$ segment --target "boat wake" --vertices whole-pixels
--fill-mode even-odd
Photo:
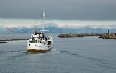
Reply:
[[[51,49],[51,51],[47,53],[41,53],[44,54],[48,54],[46,55],[53,54],[57,54],[57,53],[70,55],[75,57],[78,58],[86,59],[87,60],[94,63],[95,65],[106,68],[116,70],[116,65],[114,64],[110,61],[106,60],[93,57],[91,57],[84,55],[79,54],[76,52],[72,52],[64,50]],[[0,58],[1,56],[0,62],[8,61],[12,60],[11,61],[15,60],[19,60],[19,58],[25,58],[23,57],[30,55],[25,51],[27,50],[17,50],[13,51],[0,51]],[[39,56],[42,54],[38,53],[41,54]]]
[[[116,65],[115,67],[114,64],[111,62],[107,60],[100,59],[93,57],[88,57],[84,55],[82,55],[75,53],[67,51],[60,50],[60,53],[71,55],[73,55],[73,56],[81,58],[86,59],[92,62],[95,62],[95,64],[100,66],[103,67],[111,69],[116,69]]]
[[[0,51],[0,54],[10,53],[14,52],[12,53],[17,52],[21,52],[26,53],[26,51],[18,50],[13,51],[15,50],[11,51]]]
[[[1,56],[0,62],[1,62],[4,61],[2,62],[6,61],[15,60],[17,58],[26,56],[27,53],[23,50],[17,50],[13,51],[0,51],[0,58]]]

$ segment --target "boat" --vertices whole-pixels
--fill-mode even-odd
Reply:
[[[45,20],[45,13],[43,10],[42,15],[42,30],[38,31],[40,32],[36,31],[34,31],[36,32],[32,34],[30,39],[28,40],[27,41],[27,52],[30,53],[38,53],[36,52],[41,53],[45,53],[51,51],[53,44],[53,39],[51,35],[50,36],[50,32],[47,37],[45,32],[49,30],[44,30]]]

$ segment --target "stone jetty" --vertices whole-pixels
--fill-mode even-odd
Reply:
[[[99,36],[99,38],[108,39],[116,39],[116,33],[112,33],[110,34],[104,34],[103,36],[103,34]]]
[[[112,34],[106,33],[84,33],[78,34],[74,33],[76,34],[70,33],[66,33],[68,34],[59,34],[58,37],[61,38],[70,38],[79,37],[92,36],[98,36],[98,38],[109,39],[116,39],[116,33],[110,33]]]
[[[68,34],[59,34],[58,37],[63,38],[68,38],[79,37],[92,36],[100,36],[102,34],[94,33],[87,33],[75,34],[70,33]]]

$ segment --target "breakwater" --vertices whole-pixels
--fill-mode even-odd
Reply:
[[[116,33],[110,33],[112,34],[108,34],[100,35],[99,38],[108,39],[116,39]]]
[[[106,33],[83,33],[79,34],[75,33],[76,34],[70,33],[66,33],[68,34],[59,34],[58,37],[61,38],[70,38],[79,37],[92,36],[98,36],[98,38],[109,39],[116,39],[116,33],[110,33],[112,34]]]
[[[92,36],[100,36],[102,34],[94,33],[86,33],[76,34],[78,33],[72,34],[73,33],[69,33],[67,34],[59,34],[58,37],[63,38],[68,38],[79,37]]]

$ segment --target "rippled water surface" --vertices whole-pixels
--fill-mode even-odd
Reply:
[[[54,36],[53,34],[54,42],[54,43],[52,51],[47,53],[43,53],[31,54],[26,53],[26,40],[16,41],[10,41],[7,43],[1,43],[0,46],[0,73],[116,73],[116,40],[100,39],[96,37],[92,37],[74,38],[58,38],[56,34]]]

